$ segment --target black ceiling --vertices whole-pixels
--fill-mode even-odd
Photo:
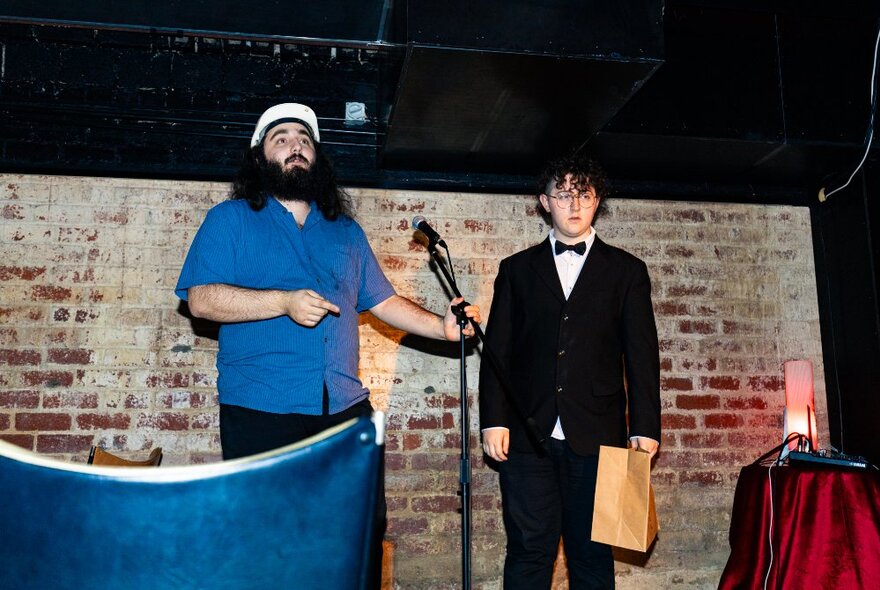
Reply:
[[[476,3],[459,0],[280,2],[245,3],[240,0],[190,1],[103,3],[5,0],[0,9],[0,98],[2,170],[14,171],[228,180],[260,112],[273,103],[293,100],[308,103],[318,111],[323,139],[345,185],[487,191],[531,191],[531,178],[548,157],[579,147],[592,151],[608,166],[619,193],[764,202],[798,202],[808,198],[829,175],[838,178],[858,161],[869,114],[869,84],[880,3],[832,2],[631,0],[487,0]],[[366,104],[367,121],[345,121],[346,101]]]

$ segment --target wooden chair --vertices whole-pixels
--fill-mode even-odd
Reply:
[[[110,453],[100,447],[92,446],[87,464],[103,466],[126,467],[139,467],[160,466],[162,458],[162,451],[161,447],[156,448],[152,451],[147,459],[139,461],[125,459]]]

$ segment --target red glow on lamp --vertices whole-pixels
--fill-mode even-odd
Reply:
[[[813,378],[812,363],[807,360],[792,360],[784,362],[785,396],[784,431],[785,438],[792,433],[799,433],[804,438],[791,441],[788,446],[790,450],[796,450],[815,451],[818,447],[814,401]],[[806,441],[810,448],[797,448],[801,441]]]

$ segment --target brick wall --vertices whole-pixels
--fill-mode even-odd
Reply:
[[[207,208],[226,197],[227,185],[210,183],[4,175],[0,233],[0,438],[63,460],[84,461],[92,443],[132,455],[158,444],[166,450],[166,465],[219,460],[214,361],[216,345],[211,326],[187,319],[172,292],[185,251]],[[646,259],[651,273],[660,335],[664,419],[663,449],[653,472],[662,532],[649,561],[619,553],[618,588],[715,587],[726,559],[730,508],[738,470],[780,440],[783,393],[782,362],[802,357],[814,361],[820,436],[827,440],[823,374],[808,210],[803,208],[618,200],[597,224],[601,237]],[[406,336],[365,316],[362,321],[362,376],[377,407],[388,411],[387,487],[394,582],[400,588],[452,588],[460,578],[458,496],[458,398],[457,347]],[[422,246],[416,243],[408,221],[419,212],[430,219],[451,245],[461,290],[488,311],[498,260],[544,237],[547,228],[534,212],[532,197],[353,190],[357,216],[397,291],[439,311],[447,300]],[[498,589],[504,542],[495,474],[475,456],[473,491],[473,550],[476,587]],[[468,360],[473,433],[477,423],[475,400],[479,355],[472,351]],[[565,568],[557,569],[560,589]]]

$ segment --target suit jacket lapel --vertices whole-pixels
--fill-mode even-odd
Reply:
[[[553,254],[548,237],[534,250],[531,259],[531,267],[557,299],[564,303],[565,298],[556,268]]]

